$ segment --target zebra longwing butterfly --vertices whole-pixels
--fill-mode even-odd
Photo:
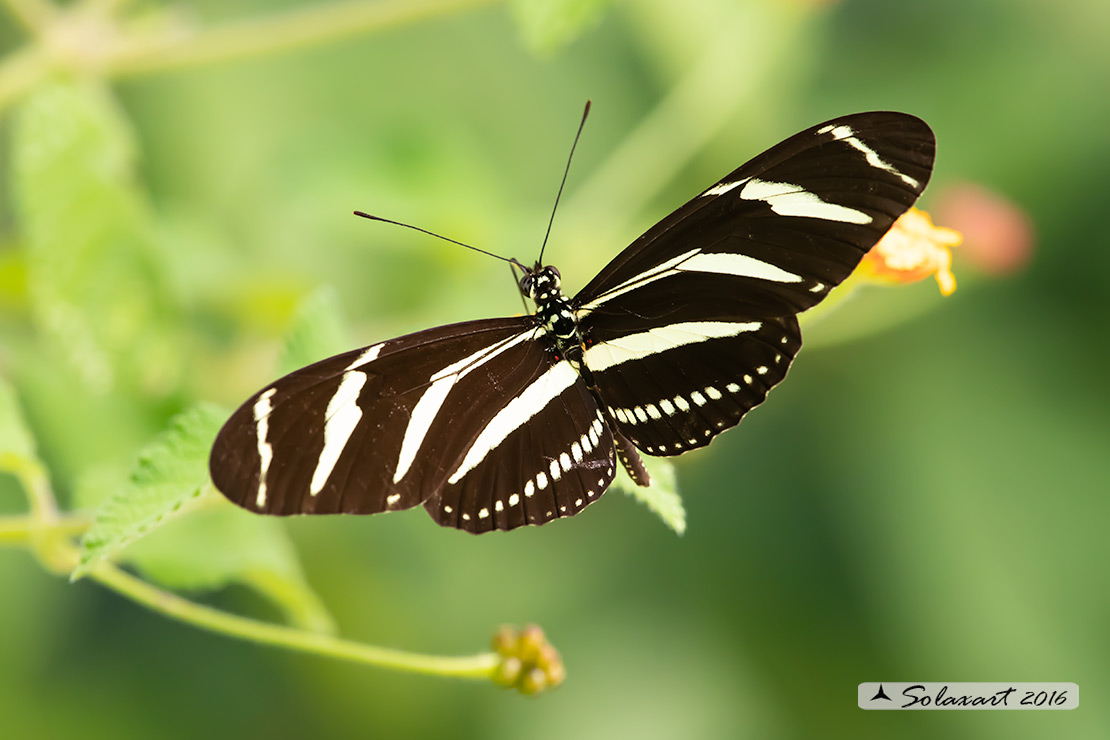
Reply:
[[[211,479],[228,500],[255,512],[278,515],[340,513],[369,514],[423,506],[437,523],[479,534],[572,516],[599,498],[613,480],[618,458],[639,485],[649,482],[638,452],[669,457],[704,445],[742,419],[783,378],[802,344],[796,315],[818,303],[851,273],[863,256],[919,197],[931,174],[936,142],[928,125],[913,116],[891,112],[869,112],[837,118],[794,135],[736,169],[657,224],[618,255],[572,299],[561,294],[559,270],[551,266],[524,267],[519,289],[537,307],[533,315],[472,321],[426,330],[341,354],[289,374],[256,393],[233,414],[218,435],[210,459]]]

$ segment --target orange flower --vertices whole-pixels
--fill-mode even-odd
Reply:
[[[952,256],[950,250],[961,243],[962,235],[954,230],[933,225],[928,213],[912,208],[895,221],[891,228],[865,256],[859,267],[860,274],[877,282],[888,283],[909,283],[919,281],[934,274],[942,293],[945,297],[956,290],[956,281],[951,269]]]

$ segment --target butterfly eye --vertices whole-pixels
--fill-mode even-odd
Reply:
[[[521,279],[519,285],[521,293],[527,297],[532,297],[532,292],[534,284],[534,278],[532,274],[525,274]]]

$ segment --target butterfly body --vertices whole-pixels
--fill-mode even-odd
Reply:
[[[262,514],[373,513],[423,506],[436,522],[476,533],[542,523],[577,513],[599,498],[612,481],[618,461],[643,485],[648,479],[638,452],[669,457],[704,445],[737,422],[783,379],[802,343],[796,315],[818,303],[855,268],[861,258],[923,191],[931,171],[935,146],[930,128],[914,117],[897,113],[866,113],[838,118],[793,136],[725,176],[637,239],[572,298],[562,295],[560,271],[550,266],[521,267],[520,291],[535,303],[535,314],[443,326],[354,350],[294,372],[258,392],[232,415],[214,444],[209,468],[217,488],[235,503]]]
[[[561,292],[561,278],[557,268],[551,266],[537,267],[526,271],[520,285],[522,295],[532,300],[536,306],[535,317],[537,324],[544,327],[553,338],[559,350],[564,354],[576,354],[576,361],[580,364],[581,339],[579,335],[577,318],[570,302]]]

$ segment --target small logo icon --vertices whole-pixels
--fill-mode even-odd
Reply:
[[[1023,682],[1009,683],[987,682],[862,682],[857,686],[857,704],[861,709],[876,710],[1068,710],[1077,708],[1079,703],[1079,688],[1076,683],[1060,682]]]

